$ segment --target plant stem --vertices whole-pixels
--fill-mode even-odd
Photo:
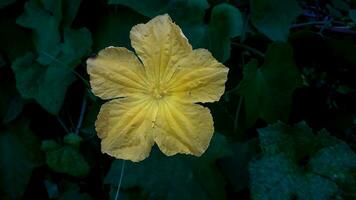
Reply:
[[[82,104],[79,118],[77,126],[75,130],[75,134],[79,134],[80,128],[81,128],[84,116],[86,110],[87,102],[86,96],[84,96]]]
[[[122,182],[124,172],[125,168],[125,160],[123,160],[121,170],[120,176],[117,189],[115,197],[115,200],[118,200],[120,189]]]

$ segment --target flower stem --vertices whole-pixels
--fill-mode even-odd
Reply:
[[[115,198],[115,200],[118,200],[120,189],[122,182],[124,172],[125,168],[125,160],[123,160],[121,170],[120,176],[118,184],[116,193]]]

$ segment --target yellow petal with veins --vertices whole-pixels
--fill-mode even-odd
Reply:
[[[141,62],[137,58],[134,53],[130,51],[125,48],[117,47],[109,47],[100,51],[97,56],[93,58],[89,58],[87,61],[87,70],[90,76],[90,82],[93,93],[103,99],[110,99],[120,97],[140,95],[146,91],[149,83],[147,81],[144,73],[144,69]]]
[[[155,141],[163,153],[169,156],[179,153],[192,154],[199,157],[208,147],[214,131],[213,122],[209,109],[199,105],[193,104],[186,104],[178,100],[169,99],[160,101],[159,109],[156,120],[154,124],[153,136]]]
[[[196,49],[187,56],[179,61],[176,65],[178,69],[174,75],[171,80],[167,85],[167,90],[178,97],[184,101],[191,102],[211,102],[218,101],[224,92],[225,88],[225,83],[227,79],[228,69],[227,67],[217,61],[211,54],[208,50],[204,49]]]
[[[101,146],[102,152],[106,153],[116,158],[121,159],[130,160],[136,162],[143,160],[148,156],[154,143],[152,132],[152,120],[153,115],[152,114],[157,108],[151,101],[144,99],[122,98],[124,99],[116,99],[106,103],[102,107],[100,111],[95,125],[98,136],[101,138]]]
[[[164,82],[166,75],[174,72],[174,66],[179,60],[189,54],[193,49],[179,27],[173,23],[170,17],[166,13],[166,15],[157,16],[145,24],[139,24],[133,27],[130,33],[131,44],[137,54],[143,63],[148,77],[153,82]]]

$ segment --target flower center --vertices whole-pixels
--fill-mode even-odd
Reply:
[[[167,95],[167,91],[165,89],[161,89],[163,88],[159,86],[161,85],[157,85],[153,87],[150,90],[150,94],[151,94],[153,98],[157,99],[161,99],[165,96]]]

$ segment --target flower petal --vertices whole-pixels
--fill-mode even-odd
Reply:
[[[122,98],[109,101],[102,106],[95,125],[98,136],[102,139],[101,144],[102,152],[106,153],[116,158],[121,159],[130,160],[136,162],[143,160],[148,156],[154,143],[152,135],[152,113],[155,108],[152,103],[146,99],[137,99],[133,100],[133,98]]]
[[[87,61],[87,70],[90,76],[90,82],[92,89],[93,93],[103,99],[110,99],[120,97],[124,97],[130,95],[135,95],[144,92],[148,84],[144,73],[144,69],[142,65],[134,53],[130,51],[125,48],[115,47],[109,47],[100,51],[98,55],[94,58],[89,58]]]
[[[187,104],[176,101],[161,101],[159,109],[154,126],[153,134],[154,140],[157,144],[162,152],[168,156],[170,156],[179,153],[192,154],[196,156],[202,155],[208,147],[214,130],[212,117],[208,108],[194,104]]]
[[[204,49],[196,49],[190,54],[186,57],[182,59],[177,63],[178,69],[174,75],[171,80],[167,85],[167,90],[182,99],[189,102],[211,102],[218,101],[224,92],[226,79],[227,81],[228,68],[226,67],[215,59],[208,50]]]
[[[145,67],[147,75],[151,81],[163,80],[167,75],[173,73],[175,64],[178,60],[189,54],[193,49],[179,27],[173,23],[170,17],[166,14],[154,18],[145,24],[138,24],[131,29],[130,36],[132,46],[143,63]]]

